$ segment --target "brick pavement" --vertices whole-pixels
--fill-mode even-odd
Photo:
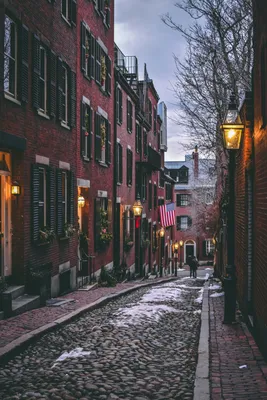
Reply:
[[[258,348],[251,334],[245,324],[241,322],[233,325],[226,325],[222,324],[224,313],[224,297],[219,297],[213,298],[209,297],[210,315],[210,386],[211,400],[226,400],[239,399],[250,400],[267,399],[267,365],[264,361]],[[239,369],[241,365],[247,365],[247,368]]]

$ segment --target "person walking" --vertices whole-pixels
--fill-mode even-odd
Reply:
[[[190,269],[190,278],[193,277],[193,260],[191,255],[189,255],[187,259],[187,264],[189,265]]]
[[[192,260],[191,264],[192,262],[192,272],[193,278],[197,278],[197,269],[199,265],[197,258],[194,256],[193,256]],[[191,276],[191,267],[190,269],[190,278]]]

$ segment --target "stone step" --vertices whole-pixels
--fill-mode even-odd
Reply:
[[[25,294],[21,296],[12,301],[12,313],[13,315],[17,315],[29,310],[40,307],[40,296],[34,296]]]
[[[19,297],[20,296],[22,296],[25,292],[25,286],[9,286],[5,292],[3,293],[11,293],[12,299],[13,300]]]

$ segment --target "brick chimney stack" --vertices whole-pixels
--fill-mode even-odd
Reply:
[[[192,155],[193,156],[194,164],[194,177],[197,178],[198,178],[199,170],[199,160],[198,147],[196,144],[195,149]]]

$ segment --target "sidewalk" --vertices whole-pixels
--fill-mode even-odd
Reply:
[[[242,399],[246,400],[255,399],[267,399],[267,365],[264,361],[252,336],[245,324],[241,322],[233,325],[226,325],[222,324],[224,313],[224,296],[220,297],[209,297],[209,313],[210,335],[210,388],[211,400],[222,400]],[[246,365],[246,367],[240,369],[239,367]]]

